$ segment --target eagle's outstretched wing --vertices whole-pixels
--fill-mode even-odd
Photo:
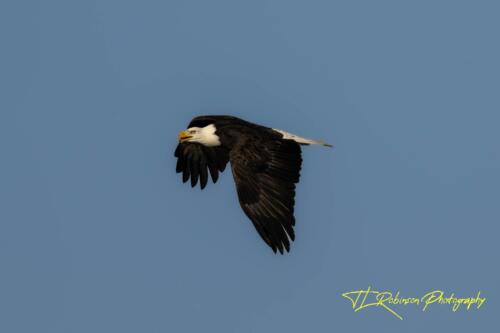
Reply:
[[[275,253],[278,249],[282,254],[284,248],[289,252],[290,246],[289,237],[293,241],[295,237],[293,227],[295,223],[294,210],[295,185],[299,180],[302,159],[300,145],[290,140],[275,139],[277,140],[255,140],[234,148],[230,152],[230,160],[240,204],[246,215],[250,218],[259,234]]]
[[[219,147],[207,147],[198,143],[179,143],[174,154],[177,159],[176,173],[182,172],[183,181],[184,183],[191,177],[191,186],[194,187],[197,183],[199,177],[200,180],[200,188],[202,189],[206,186],[209,172],[214,183],[218,180],[218,172],[223,172],[229,159],[226,149]]]

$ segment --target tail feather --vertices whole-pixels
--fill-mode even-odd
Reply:
[[[308,145],[313,144],[322,145],[328,147],[332,147],[334,146],[323,141],[319,140],[310,139],[301,137],[297,135],[283,131],[284,130],[274,129],[273,127],[273,130],[283,135],[283,139],[290,140],[292,140],[300,144],[304,145]]]

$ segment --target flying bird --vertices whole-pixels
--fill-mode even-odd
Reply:
[[[253,224],[261,238],[276,252],[290,251],[290,241],[295,239],[294,229],[295,221],[294,212],[295,184],[299,182],[302,159],[300,145],[314,144],[333,147],[325,142],[301,137],[281,130],[262,126],[231,116],[208,115],[193,118],[186,129],[180,132],[178,136],[179,143],[174,154],[177,158],[176,173],[182,173],[183,182],[191,181],[191,186],[195,187],[199,179],[201,189],[206,187],[209,172],[214,184],[218,180],[219,172],[223,172],[228,162],[230,163],[240,205]]]

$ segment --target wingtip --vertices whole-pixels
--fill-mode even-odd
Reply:
[[[273,252],[277,255],[277,254],[284,255],[290,252],[290,248],[284,248],[286,249],[280,248],[276,249],[278,250],[274,249],[273,248]]]

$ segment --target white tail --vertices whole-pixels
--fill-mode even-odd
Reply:
[[[325,146],[329,147],[333,147],[332,145],[327,143],[323,141],[305,138],[301,137],[297,135],[286,132],[282,130],[276,129],[273,128],[274,131],[278,132],[283,135],[283,139],[292,140],[300,144],[306,144],[304,145],[312,144],[316,144]]]

